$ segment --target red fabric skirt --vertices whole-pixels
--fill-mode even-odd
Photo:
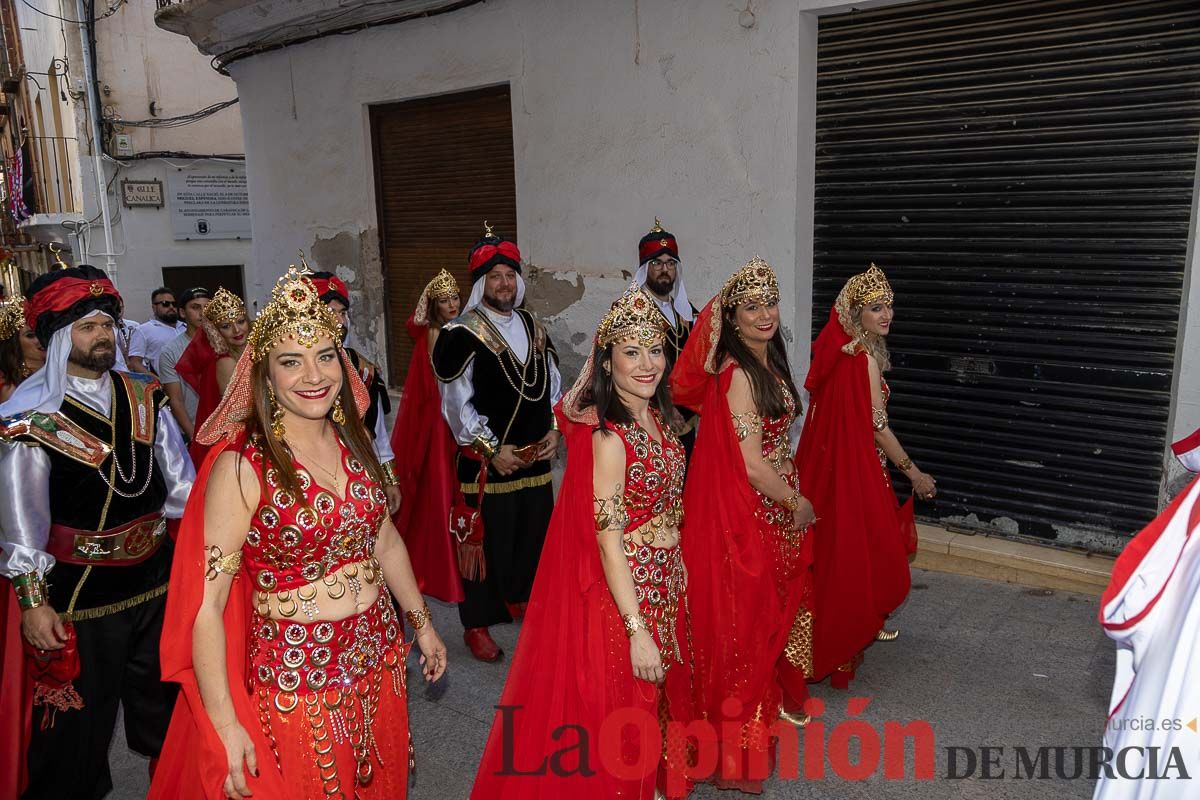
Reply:
[[[257,702],[262,733],[271,744],[281,773],[289,787],[302,787],[301,797],[322,798],[344,792],[347,796],[403,798],[406,790],[410,751],[406,698],[405,645],[399,637],[398,621],[388,591],[382,590],[376,603],[360,614],[338,621],[306,621],[255,618],[250,649],[250,679]]]

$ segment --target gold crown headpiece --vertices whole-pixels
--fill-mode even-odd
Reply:
[[[24,311],[24,300],[17,295],[6,300],[0,301],[0,341],[6,340],[16,335],[21,329],[25,322]]]
[[[780,296],[778,281],[773,270],[767,262],[756,255],[743,267],[731,276],[722,291],[722,306],[728,308],[750,301],[765,303],[779,302]]]
[[[614,302],[601,321],[597,331],[597,343],[602,347],[627,339],[636,338],[640,345],[649,346],[663,338],[666,333],[666,320],[637,283],[630,285],[618,300]]]
[[[269,302],[253,323],[248,339],[254,361],[261,361],[276,343],[289,336],[294,336],[299,343],[307,348],[314,347],[322,334],[330,336],[336,344],[341,342],[343,331],[334,314],[320,299],[316,288],[305,271],[299,271],[293,265],[276,283]]]
[[[855,308],[878,302],[883,302],[891,305],[894,301],[894,293],[883,271],[872,262],[867,271],[853,276],[847,282],[843,290],[846,300],[851,308]]]
[[[456,280],[450,272],[443,268],[429,283],[426,288],[427,298],[433,300],[441,300],[459,296],[459,288]]]
[[[221,286],[214,294],[211,301],[205,308],[203,313],[208,320],[215,325],[234,322],[247,316],[246,307],[241,298]]]

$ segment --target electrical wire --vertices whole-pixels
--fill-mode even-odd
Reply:
[[[81,20],[71,19],[59,16],[42,10],[31,3],[30,0],[20,0],[24,5],[40,15],[67,23],[81,25],[86,23]],[[128,1],[126,0],[116,0],[118,1],[103,14],[95,18],[97,20],[108,18],[114,14]]]
[[[230,100],[216,103],[192,113],[173,117],[155,118],[140,120],[126,120],[116,116],[108,117],[105,120],[119,126],[161,129],[179,127],[197,122],[234,105],[240,101],[237,97]]]

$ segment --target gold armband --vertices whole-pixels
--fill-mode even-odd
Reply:
[[[905,458],[900,461],[896,462],[896,466],[901,472],[906,472],[914,466],[912,459],[906,456]]]
[[[384,481],[387,486],[397,486],[399,482],[394,465],[394,460],[389,460],[380,465],[384,475]]]
[[[627,614],[622,616],[626,634],[630,639],[640,629],[649,632],[649,628],[645,620],[640,614]]]
[[[472,450],[482,457],[485,461],[490,461],[496,454],[498,447],[482,435],[475,437],[470,446]]]
[[[47,600],[47,587],[45,581],[36,570],[13,577],[11,581],[21,610],[30,610],[46,604]]]
[[[762,425],[761,418],[756,412],[750,411],[739,414],[731,414],[736,436],[739,442],[744,440],[752,434],[760,434],[762,431]]]
[[[594,497],[594,515],[596,533],[611,529],[618,529],[623,531],[628,524],[628,516],[625,506],[623,494],[619,484],[615,487],[615,493],[609,498]]]
[[[211,545],[206,548],[208,555],[205,576],[206,581],[213,581],[222,573],[233,576],[237,574],[240,568],[242,560],[242,550],[237,551],[228,555],[224,555],[220,547],[216,545]]]
[[[889,424],[887,412],[885,408],[876,408],[872,410],[872,424],[875,431],[881,432],[887,428]]]
[[[424,605],[421,609],[411,610],[405,612],[405,617],[414,632],[418,631],[425,627],[429,622],[431,618],[431,612],[428,606]]]

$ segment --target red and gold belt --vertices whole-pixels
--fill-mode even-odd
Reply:
[[[166,535],[166,519],[161,513],[151,513],[118,527],[100,531],[83,530],[61,525],[51,525],[47,550],[58,562],[83,565],[102,563],[132,565],[146,560],[158,549]]]

